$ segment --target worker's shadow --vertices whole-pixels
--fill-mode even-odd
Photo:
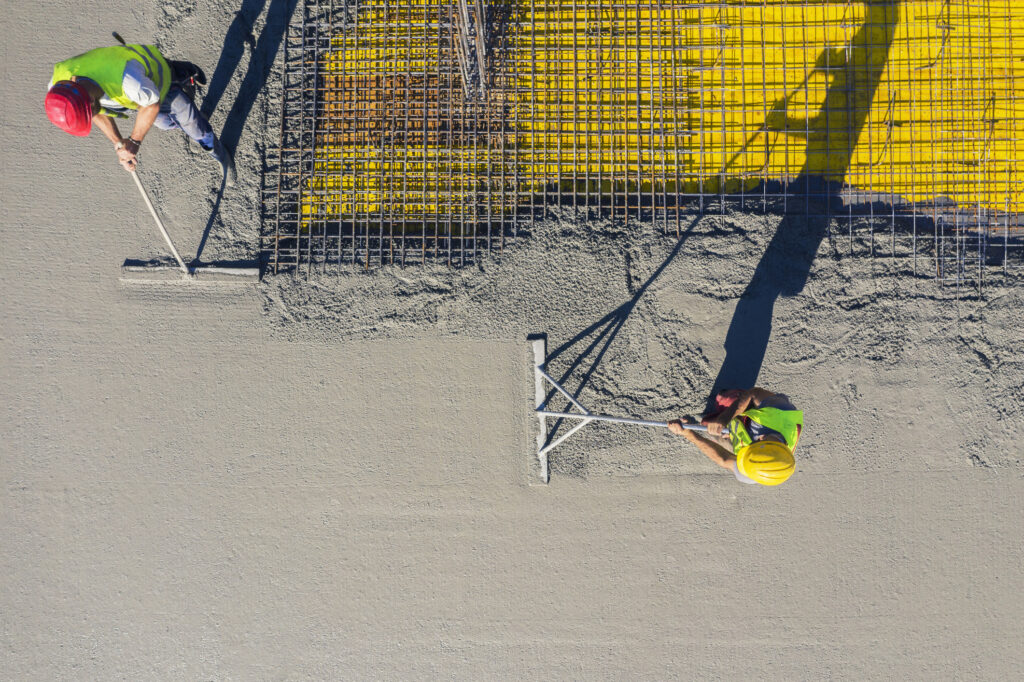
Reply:
[[[781,296],[795,296],[803,290],[819,247],[828,233],[831,211],[844,205],[840,194],[842,183],[886,65],[899,18],[899,0],[868,0],[863,24],[844,47],[824,50],[816,61],[814,71],[823,71],[829,82],[820,110],[808,119],[789,116],[787,108],[796,91],[774,104],[765,127],[767,131],[783,131],[791,138],[806,137],[806,161],[798,176],[787,188],[792,197],[813,196],[821,204],[806,212],[824,215],[785,213],[737,304],[725,340],[726,356],[714,383],[708,405],[720,388],[747,388],[756,385],[771,333],[775,302]],[[804,203],[790,200],[788,206]]]
[[[226,116],[220,139],[229,150],[236,151],[246,122],[253,106],[271,71],[298,0],[268,0],[248,0],[242,0],[241,6],[228,28],[219,60],[210,79],[200,110],[208,120],[216,109],[227,87],[241,62],[247,46],[250,52],[248,63],[238,94]],[[219,211],[224,189],[223,182],[197,250],[196,260],[198,261]],[[258,38],[253,33],[253,26],[266,6],[267,12],[264,27]]]

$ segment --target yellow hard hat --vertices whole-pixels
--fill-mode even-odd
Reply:
[[[743,447],[737,454],[737,467],[740,473],[758,483],[764,485],[777,485],[787,480],[795,470],[795,461],[792,452],[785,444],[770,440],[762,440]]]

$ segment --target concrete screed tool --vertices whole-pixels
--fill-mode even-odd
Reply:
[[[140,179],[137,170],[131,173],[140,193],[155,221],[177,264],[177,267],[159,263],[140,263],[136,261],[126,260],[122,267],[121,282],[136,281],[169,281],[237,283],[256,282],[259,278],[259,267],[229,267],[209,265],[201,266],[186,266],[175,247]],[[126,40],[115,30],[111,35],[122,45],[127,45]]]
[[[539,474],[542,483],[549,483],[548,453],[553,449],[586,425],[594,421],[667,428],[668,422],[594,414],[589,411],[553,378],[546,372],[546,336],[531,337],[534,357],[535,397],[535,409],[539,422],[539,432],[537,438],[537,458],[540,469]],[[568,400],[579,412],[556,411],[547,409],[548,393],[546,382]],[[579,420],[576,424],[558,438],[550,442],[547,427],[548,418]],[[695,424],[682,424],[684,429],[707,432],[707,427]],[[729,431],[723,429],[723,435],[727,435]]]
[[[187,266],[179,254],[172,241],[139,177],[137,169],[131,174],[139,191],[176,262],[176,266],[158,263],[137,264],[127,260],[122,267],[122,281],[179,281],[196,282],[241,283],[256,282],[259,278],[259,267],[229,267],[209,265]]]

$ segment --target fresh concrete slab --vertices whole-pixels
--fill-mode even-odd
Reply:
[[[465,271],[427,268],[275,279],[250,287],[124,287],[117,281],[122,260],[163,256],[147,209],[99,136],[70,140],[44,120],[40,103],[53,61],[108,42],[113,28],[130,40],[153,41],[213,72],[236,12],[264,8],[251,27],[257,41],[283,3],[86,1],[12,4],[4,14],[0,312],[0,668],[7,679],[893,679],[1016,679],[1024,676],[1022,542],[1021,285],[994,283],[983,301],[958,301],[927,278],[823,244],[803,292],[776,302],[759,383],[788,393],[808,416],[796,476],[777,490],[743,487],[669,434],[593,424],[552,454],[550,486],[530,486],[536,429],[528,333],[548,333],[551,369],[605,413],[670,417],[699,411],[726,356],[723,344],[740,295],[778,222],[757,215],[705,220],[690,231],[681,247],[649,225],[629,229],[557,211],[495,260]],[[256,246],[260,152],[270,144],[273,71],[252,104],[238,142],[239,187],[216,202],[216,165],[174,133],[153,132],[142,151],[156,202],[182,252],[193,253],[211,224],[204,260],[245,260]],[[219,130],[239,90],[258,82],[262,66],[241,51],[224,56],[231,77],[211,120]]]

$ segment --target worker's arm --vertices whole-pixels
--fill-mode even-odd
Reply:
[[[158,102],[153,104],[139,107],[132,132],[128,139],[124,141],[125,147],[117,150],[119,160],[126,170],[133,171],[137,162],[136,156],[140,144],[153,124],[159,112],[160,104]]]
[[[758,406],[767,398],[774,396],[773,392],[757,387],[743,391],[732,405],[707,423],[709,433],[718,437],[727,424],[737,415],[741,415],[753,405]]]
[[[119,162],[127,171],[133,172],[136,164],[135,154],[128,153],[123,146],[117,149],[118,145],[123,145],[124,140],[113,118],[104,114],[95,114],[92,120],[94,125],[115,145],[115,149]]]
[[[92,119],[93,124],[115,145],[122,142],[123,139],[112,117],[104,114],[95,114]]]
[[[141,143],[146,135],[153,125],[159,113],[160,107],[160,103],[158,102],[153,104],[139,107],[132,133],[129,137]]]
[[[731,462],[735,460],[735,456],[727,449],[721,445],[703,437],[694,431],[683,427],[682,423],[692,423],[691,419],[685,418],[668,422],[668,427],[671,432],[684,437],[697,446],[698,450],[713,462],[723,468],[732,470]]]

